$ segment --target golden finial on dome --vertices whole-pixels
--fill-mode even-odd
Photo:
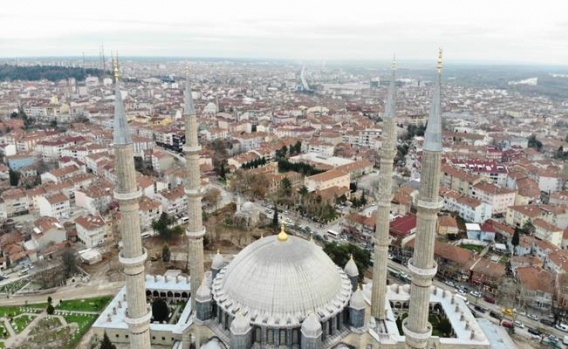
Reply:
[[[278,241],[286,241],[288,240],[288,236],[285,230],[285,224],[282,224],[281,226],[281,230],[277,237]]]
[[[441,73],[442,69],[442,55],[443,51],[442,48],[439,48],[438,62],[437,69],[439,74]]]

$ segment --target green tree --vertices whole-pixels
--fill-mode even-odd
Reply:
[[[532,134],[528,139],[528,147],[531,148],[535,149],[539,151],[541,150],[543,145],[542,142],[537,139],[535,134]]]
[[[332,242],[325,245],[323,251],[333,260],[335,264],[342,268],[343,268],[348,261],[352,254],[355,262],[359,271],[359,278],[362,282],[365,271],[371,266],[371,257],[369,252],[355,245],[351,244],[341,244],[341,245],[336,242]]]
[[[226,173],[225,164],[223,163],[221,163],[219,171],[219,175],[220,179],[225,180],[226,178]]]
[[[359,202],[361,206],[365,206],[367,203],[367,199],[365,194],[365,190],[362,190],[362,194]]]
[[[280,184],[280,188],[282,192],[283,196],[287,197],[291,195],[292,193],[292,184],[289,178],[285,177],[281,180]]]
[[[521,231],[522,233],[527,234],[533,236],[536,230],[536,229],[534,225],[530,219],[523,224]]]
[[[152,311],[153,321],[160,321],[158,322],[167,321],[169,318],[169,310],[166,301],[160,298],[156,299],[152,302]]]
[[[100,344],[100,345],[99,349],[116,349],[116,347],[110,340],[108,336],[105,332],[102,340]]]
[[[516,247],[519,245],[520,241],[520,229],[516,228],[515,227],[514,233],[511,240],[511,244],[513,245],[513,255],[517,254],[516,253]]]
[[[48,304],[52,304],[52,297],[50,296],[48,296],[47,300]]]
[[[20,172],[15,170],[9,169],[9,175],[10,185],[13,186],[18,186],[19,180],[21,176]]]
[[[168,244],[166,242],[163,246],[162,251],[162,261],[167,262],[169,262],[171,257],[171,251]]]
[[[153,221],[151,225],[154,230],[158,232],[162,239],[168,241],[166,240],[172,239],[171,238],[173,234],[172,230],[169,226],[174,222],[173,219],[166,212],[162,212],[162,213],[157,221]]]
[[[438,325],[438,329],[447,337],[451,334],[452,330],[452,326],[450,322],[447,318],[442,318],[439,323]]]
[[[274,227],[278,227],[279,223],[278,213],[278,209],[275,204],[274,209],[272,221],[272,226]]]
[[[49,315],[53,315],[55,310],[55,309],[52,304],[49,304],[46,309],[47,314]]]

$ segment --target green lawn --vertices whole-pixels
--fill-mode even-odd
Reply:
[[[105,306],[112,300],[112,296],[101,296],[103,297],[88,298],[84,299],[70,300],[64,300],[56,305],[56,310],[84,311],[89,311],[98,312],[102,311]]]
[[[473,251],[479,253],[484,249],[484,246],[473,245],[469,244],[462,244],[464,245],[460,245],[460,247],[465,249]]]
[[[0,341],[0,348],[5,348],[5,345],[3,341]]]
[[[5,339],[9,338],[10,334],[9,333],[3,324],[4,324],[4,322],[0,322],[0,338]]]
[[[20,308],[20,306],[2,306],[4,307],[0,307],[0,317],[5,317],[9,318],[11,316],[15,316],[21,313]]]
[[[35,317],[36,316],[26,315],[21,315],[17,317],[16,317],[12,320],[14,331],[16,331],[16,333],[18,333],[22,332]]]
[[[79,327],[78,332],[73,333],[76,334],[65,347],[65,349],[73,349],[78,344],[82,337],[90,328],[95,321],[99,315],[85,315],[85,316],[77,314],[73,314],[69,315],[62,315],[66,320],[68,324],[77,323]]]

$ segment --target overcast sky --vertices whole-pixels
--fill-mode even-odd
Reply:
[[[0,57],[42,56],[97,56],[102,42],[106,51],[117,50],[123,56],[171,56],[271,58],[332,60],[337,59],[389,59],[394,52],[401,59],[436,60],[437,47],[443,47],[446,61],[473,61],[568,64],[568,3],[564,0],[543,1],[517,0],[477,0],[393,1],[297,0],[230,1],[226,0],[145,1],[97,0],[93,1],[47,0],[12,0],[3,2],[0,11]]]

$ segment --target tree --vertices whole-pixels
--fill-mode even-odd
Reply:
[[[223,163],[220,164],[219,175],[220,179],[225,180],[226,178],[226,173],[225,164]]]
[[[171,257],[171,251],[168,244],[166,242],[163,246],[162,251],[162,261],[165,262],[169,262]]]
[[[450,335],[452,330],[452,326],[450,322],[447,318],[442,318],[439,323],[438,325],[438,329],[446,336],[448,336]]]
[[[519,245],[520,241],[520,230],[519,228],[515,228],[514,233],[511,240],[511,244],[513,245],[513,255],[515,255],[516,251],[516,247]]]
[[[162,213],[157,221],[153,221],[151,225],[154,230],[158,232],[163,240],[167,240],[171,239],[172,235],[172,230],[170,226],[174,221],[166,212],[162,212]]]
[[[13,186],[18,186],[19,180],[21,176],[20,172],[10,169],[9,170],[9,175],[10,185]]]
[[[50,296],[48,296],[47,301],[48,304],[52,304],[52,297]]]
[[[105,332],[102,340],[100,344],[100,345],[99,349],[116,349],[116,347],[110,340],[108,336]]]
[[[369,252],[355,245],[351,244],[343,244],[339,245],[336,241],[325,245],[323,251],[333,260],[335,264],[342,268],[343,268],[350,258],[350,255],[353,255],[353,258],[359,271],[359,280],[362,281],[364,276],[365,271],[369,268],[371,264]]]
[[[221,193],[219,189],[215,188],[212,188],[208,190],[207,191],[203,197],[203,201],[206,206],[215,208],[218,206],[220,198],[221,198]]]
[[[367,202],[367,200],[365,194],[365,190],[362,190],[362,194],[360,199],[359,202],[361,206],[365,206]]]
[[[528,139],[528,147],[531,148],[535,149],[539,151],[541,150],[543,145],[542,142],[537,139],[535,134],[532,134]]]
[[[55,310],[55,309],[52,304],[49,304],[46,309],[47,314],[49,315],[53,315]]]
[[[74,250],[68,242],[62,253],[61,257],[63,269],[63,273],[66,279],[74,275],[78,271],[76,255]]]
[[[279,223],[278,214],[278,210],[275,204],[273,215],[272,222],[273,227],[278,227]]]
[[[169,318],[169,310],[166,301],[160,298],[153,300],[152,307],[152,311],[153,321],[159,321],[157,322],[167,321]]]
[[[522,229],[521,230],[522,233],[527,234],[533,236],[536,230],[536,229],[534,225],[531,220],[527,220],[523,225]]]

